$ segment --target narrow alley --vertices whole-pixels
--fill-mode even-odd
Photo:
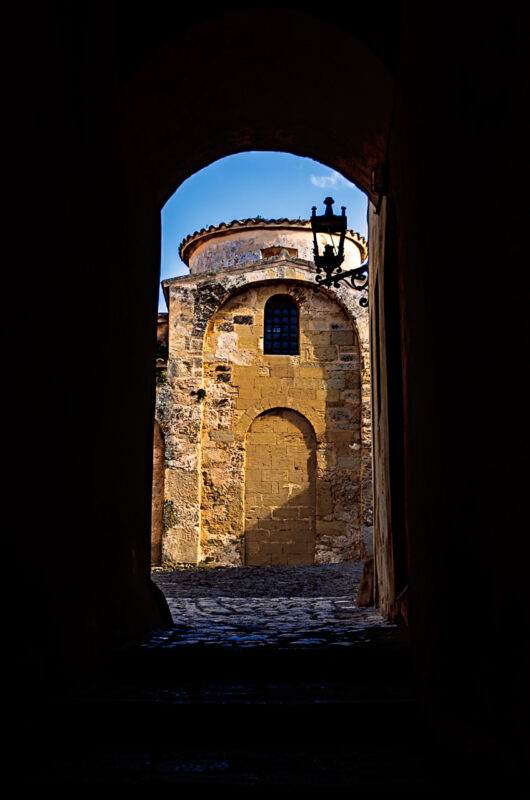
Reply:
[[[220,784],[238,786],[302,785],[431,788],[433,772],[425,746],[406,632],[381,616],[373,607],[358,608],[355,601],[362,571],[362,564],[269,567],[154,569],[153,581],[166,596],[174,625],[150,631],[145,637],[108,651],[105,678],[79,688],[42,710],[43,726],[52,715],[64,737],[45,739],[44,729],[31,731],[39,745],[28,779],[30,783],[178,785]]]
[[[374,639],[395,636],[396,626],[391,624],[373,607],[358,607],[355,602],[362,571],[362,563],[265,567],[223,568],[154,569],[151,577],[166,597],[175,625],[174,629],[156,634],[149,642],[150,646],[173,647],[196,645],[216,645],[224,648],[336,646],[347,647]]]

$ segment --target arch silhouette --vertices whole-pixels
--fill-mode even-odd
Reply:
[[[162,204],[186,176],[222,155],[251,148],[280,149],[317,158],[356,182],[374,200],[370,223],[371,271],[378,273],[381,328],[383,403],[374,428],[391,446],[386,449],[392,482],[377,481],[381,498],[402,496],[410,572],[410,614],[414,659],[428,708],[446,711],[427,720],[445,742],[479,728],[482,763],[504,759],[507,775],[527,710],[527,673],[519,647],[528,609],[527,557],[511,557],[509,569],[499,570],[499,531],[510,530],[511,550],[520,556],[528,545],[526,448],[520,446],[529,425],[524,377],[527,292],[512,291],[501,336],[490,337],[492,289],[498,282],[498,263],[491,256],[491,220],[503,231],[503,259],[515,287],[525,280],[526,234],[518,212],[527,207],[527,182],[520,177],[528,149],[527,5],[514,2],[507,14],[481,13],[479,34],[476,15],[459,15],[458,22],[440,5],[403,2],[386,9],[367,3],[341,18],[342,31],[319,18],[284,9],[243,9],[206,18],[207,11],[178,7],[169,22],[147,4],[131,26],[129,14],[109,25],[115,9],[90,3],[90,13],[65,14],[64,4],[49,4],[14,41],[9,112],[19,125],[10,153],[14,175],[7,195],[11,209],[25,208],[29,188],[38,186],[46,213],[33,215],[33,241],[45,243],[37,260],[27,253],[21,348],[31,354],[32,385],[40,388],[41,413],[35,414],[35,393],[19,391],[28,368],[20,364],[19,380],[8,380],[17,414],[32,421],[13,474],[34,474],[30,499],[26,483],[18,481],[17,508],[31,502],[40,523],[19,540],[32,592],[18,594],[20,618],[35,618],[32,641],[20,638],[21,692],[40,675],[86,676],[108,644],[121,642],[159,624],[165,612],[149,581],[149,522],[156,308]],[[502,440],[507,477],[499,491],[498,459],[487,432],[498,411],[498,393],[492,391],[492,364],[511,377],[510,420],[516,435]],[[456,281],[439,279],[447,273],[447,255],[439,241],[448,232],[462,268]],[[471,624],[462,611],[462,591],[446,591],[448,577],[481,605]],[[12,215],[16,257],[28,230],[26,214]],[[403,609],[402,587],[378,600],[389,614]],[[61,331],[66,309],[72,308],[72,257],[75,252],[76,312],[70,315],[68,337]],[[447,445],[465,425],[466,459]],[[5,270],[15,297],[21,271]],[[395,111],[389,140],[393,85],[399,62]],[[387,162],[389,183],[377,169],[370,188],[371,169]],[[47,119],[35,136],[35,117],[43,110]],[[399,517],[394,514],[387,529],[395,532]],[[42,598],[36,619],[33,599]],[[453,355],[448,382],[447,353]]]
[[[226,289],[223,284],[223,274],[218,275],[218,282],[216,286],[217,296],[211,299],[216,308],[209,319],[197,325],[198,331],[206,337],[214,315],[221,310],[225,304],[242,292],[250,288],[256,288],[270,284],[286,282],[295,285],[316,287],[314,271],[299,269],[293,277],[270,277],[266,275],[270,272],[270,268],[265,270],[248,272],[243,271],[238,281],[237,287]],[[347,316],[359,342],[363,341],[360,329],[360,320],[368,320],[368,316],[364,309],[355,304],[345,302],[345,295],[343,287],[319,287],[318,291],[337,303]],[[366,340],[366,348],[369,342]]]
[[[219,158],[247,150],[280,150],[321,160],[322,152],[326,153],[326,163],[343,174],[373,198],[370,169],[385,160],[385,150],[393,99],[394,81],[390,71],[371,49],[352,34],[324,20],[296,10],[270,8],[265,15],[261,9],[228,11],[168,40],[142,64],[142,68],[129,77],[124,95],[125,128],[136,168],[141,174],[148,170],[158,208],[162,206],[184,179]],[[322,63],[333,64],[334,79],[319,99],[320,115],[315,121],[313,82],[307,79],[308,67],[319,70]],[[260,31],[261,40],[269,42],[267,78],[256,92],[255,77],[262,69],[264,53],[248,35],[249,27]],[[354,98],[362,124],[346,133],[342,122],[344,97]],[[194,102],[192,114],[186,102],[175,103],[175,98],[181,96],[184,74],[186,78],[186,97],[200,99],[208,92],[208,103]],[[216,70],[205,80],[204,53],[216,54]],[[211,81],[227,90],[221,92],[211,92]],[[223,23],[223,40],[219,39],[219,22]],[[282,108],[281,121],[272,109]],[[215,137],[211,132],[215,120]]]

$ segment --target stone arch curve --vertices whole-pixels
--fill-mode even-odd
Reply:
[[[155,44],[152,52],[126,71],[120,92],[123,169],[127,177],[127,196],[134,199],[128,206],[127,276],[131,262],[137,281],[133,286],[139,297],[154,297],[159,273],[160,233],[160,208],[184,180],[218,158],[247,150],[278,150],[315,158],[340,172],[377,202],[371,182],[373,168],[385,161],[394,96],[394,75],[371,44],[364,43],[362,27],[356,18],[339,28],[323,18],[295,9],[248,8],[221,12],[193,23]],[[194,452],[186,459],[171,451],[166,460],[171,468],[171,485],[181,486],[178,503],[167,518],[185,520],[185,529],[178,537],[169,529],[167,556],[186,561],[200,556],[197,534],[200,523],[189,489],[199,484],[202,407],[191,393],[202,388],[203,374],[198,343],[195,352],[184,354],[179,374],[167,375],[173,388],[184,375],[189,384],[177,396],[176,412],[183,418],[178,437],[187,439]],[[307,79],[308,70],[319,71],[322,63],[333,63],[335,79],[320,100],[321,117],[314,117],[313,81]],[[248,31],[259,31],[259,42],[267,42],[268,76],[256,93],[255,78],[263,63],[263,52]],[[192,295],[182,303],[183,315],[194,315]],[[349,117],[344,117],[344,97],[354,98]],[[204,328],[197,326],[193,339],[204,339]],[[282,123],[269,109],[282,107]],[[220,295],[214,299],[212,310],[226,292],[222,286]],[[224,91],[212,91],[212,75],[216,84]],[[218,37],[221,18],[224,37]],[[186,335],[178,329],[176,340]],[[207,93],[208,103],[201,100]]]
[[[205,337],[214,315],[221,310],[224,305],[243,290],[284,281],[296,285],[316,287],[314,267],[309,264],[303,267],[278,264],[264,268],[248,265],[234,276],[236,270],[232,270],[230,275],[216,274],[214,283],[211,279],[194,280],[192,276],[181,279],[168,280],[163,283],[168,289],[168,296],[173,292],[185,291],[193,293],[207,309],[208,313],[195,321],[197,334]],[[341,285],[338,289],[321,287],[317,290],[337,303],[349,318],[359,340],[368,343],[368,310],[359,305],[360,292],[353,292]]]
[[[325,427],[321,418],[306,408],[303,412],[294,404],[285,403],[281,406],[271,407],[255,405],[249,408],[241,417],[236,424],[235,429],[239,438],[244,440],[247,435],[249,430],[258,417],[277,408],[283,408],[304,417],[308,421],[315,436],[317,446],[324,441],[324,437]]]
[[[371,186],[372,169],[385,161],[394,94],[393,72],[364,41],[358,22],[339,28],[318,17],[293,9],[249,9],[222,12],[186,27],[166,39],[128,72],[120,88],[123,169],[127,177],[128,195],[135,200],[127,206],[128,258],[138,277],[135,289],[140,297],[155,297],[154,286],[159,276],[160,208],[185,179],[218,158],[247,150],[280,150],[320,160],[357,184],[376,203],[378,199]],[[200,446],[203,405],[194,402],[204,378],[198,341],[204,339],[205,328],[198,324],[192,333],[197,345],[193,353],[185,353],[178,371],[168,375],[172,388],[184,376],[189,384],[176,395],[176,411],[183,419],[178,436],[170,438],[167,460],[172,485],[181,486],[177,507],[168,509],[168,519],[182,521],[183,531],[177,536],[173,525],[167,531],[167,557],[185,561],[201,557],[201,546],[197,541],[200,522],[191,488],[200,485]],[[313,82],[307,78],[309,64],[316,72],[323,60],[333,64],[336,77],[321,103],[321,117],[315,121],[313,111]],[[263,54],[248,31],[259,31],[259,41],[267,42],[268,78],[256,93],[255,78],[261,67]],[[344,125],[344,97],[354,97],[359,123]],[[194,450],[185,460],[173,449],[177,438],[185,438]],[[181,304],[183,316],[194,316],[194,298],[192,292]],[[212,299],[212,311],[228,293],[219,283],[220,294]],[[212,74],[225,91],[211,92]],[[278,108],[282,107],[282,121],[264,109]],[[368,342],[367,324],[363,323],[363,332],[358,341]],[[184,339],[186,332],[174,329],[176,341]],[[219,39],[219,16],[223,24],[223,39]],[[206,91],[209,103],[200,102]]]
[[[284,412],[292,412],[295,416],[304,420],[316,441],[316,430],[314,424],[306,414],[291,406],[279,405],[268,407],[258,412],[253,416],[252,420],[246,429],[245,434],[248,434],[249,430],[259,417],[270,414]]]
[[[391,71],[354,30],[336,26],[326,20],[295,9],[251,8],[227,11],[188,27],[169,39],[142,63],[141,68],[129,75],[123,93],[122,104],[127,141],[126,156],[130,157],[132,174],[147,175],[159,208],[185,179],[218,158],[247,150],[281,150],[318,159],[325,153],[327,163],[353,181],[371,197],[371,168],[384,160],[395,83]],[[334,63],[334,79],[319,99],[320,119],[314,119],[314,82],[307,79],[308,69],[318,71],[321,63]],[[345,130],[343,120],[344,97],[354,98],[362,124]],[[260,31],[259,40],[267,43],[267,78],[256,93],[255,76],[262,68],[264,54],[249,31]],[[282,123],[268,110],[282,107]],[[186,102],[175,103],[177,97],[194,98],[192,109]],[[211,91],[213,82],[225,91]],[[222,41],[219,36],[219,21],[223,27]],[[208,92],[208,103],[199,101]],[[215,136],[211,134],[215,119]]]

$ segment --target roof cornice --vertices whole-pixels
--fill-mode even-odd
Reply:
[[[259,217],[242,220],[234,220],[228,223],[223,223],[206,227],[187,236],[181,243],[179,247],[179,255],[183,262],[189,266],[189,260],[199,246],[210,239],[224,233],[229,234],[243,230],[272,229],[276,228],[306,230],[311,231],[311,224],[309,220],[296,220],[285,218],[268,220]],[[366,259],[368,252],[368,244],[366,239],[358,233],[352,230],[347,230],[346,236],[355,242],[361,251],[361,262]]]

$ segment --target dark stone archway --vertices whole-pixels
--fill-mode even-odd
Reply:
[[[474,739],[497,762],[509,766],[524,737],[528,669],[521,637],[528,607],[527,467],[528,413],[525,383],[527,354],[526,229],[528,142],[528,17],[521,3],[466,16],[460,7],[456,16],[443,4],[403,2],[401,22],[375,6],[335,30],[321,19],[292,10],[251,8],[218,15],[171,16],[164,26],[154,5],[132,24],[124,4],[64,4],[33,8],[31,18],[7,23],[13,48],[9,72],[9,118],[19,126],[8,151],[14,179],[4,187],[14,216],[5,290],[11,302],[23,288],[24,324],[10,319],[15,368],[9,375],[17,418],[26,422],[11,433],[14,454],[12,506],[18,515],[12,530],[29,591],[17,593],[18,618],[36,622],[17,647],[20,680],[62,680],[94,671],[104,647],[134,636],[167,618],[148,576],[156,331],[161,206],[184,178],[218,157],[250,148],[280,149],[322,160],[354,181],[378,203],[369,181],[374,165],[388,162],[388,195],[371,227],[371,258],[384,267],[378,274],[381,391],[388,462],[385,503],[403,509],[402,534],[408,545],[408,595],[415,664],[432,720],[443,720],[448,739]],[[37,252],[26,249],[28,192],[36,187],[40,204],[31,229]],[[508,269],[512,289],[497,307],[499,262]],[[466,601],[476,610],[471,623],[464,611]],[[502,313],[502,326],[491,324]]]

